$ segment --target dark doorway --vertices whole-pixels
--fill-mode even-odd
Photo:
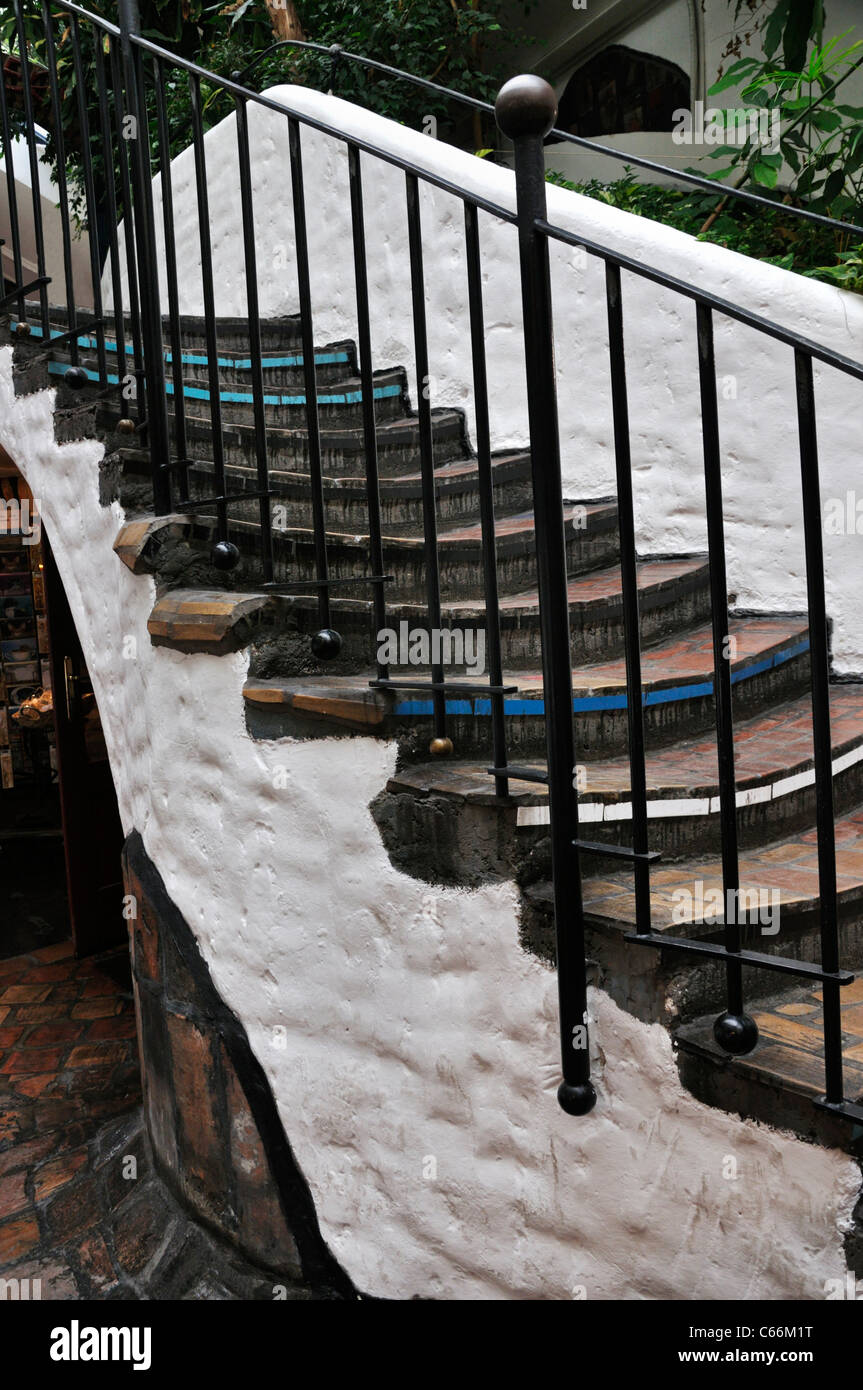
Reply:
[[[0,457],[0,960],[31,953],[70,939],[79,958],[125,943],[121,872],[122,831],[99,715],[66,595],[26,484],[9,457]]]
[[[123,834],[109,760],[96,701],[72,615],[47,538],[44,543],[46,596],[49,617],[54,715],[69,913],[76,956],[82,956],[106,950],[127,940],[122,908],[123,892],[121,861]]]
[[[690,107],[690,78],[678,65],[664,59],[619,45],[612,45],[601,51],[576,71],[568,82],[560,102],[557,125],[560,129],[582,137],[589,137],[642,131],[649,132],[672,131],[674,111]]]

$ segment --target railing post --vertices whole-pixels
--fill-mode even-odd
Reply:
[[[497,97],[495,110],[498,126],[514,143],[529,423],[542,647],[553,885],[563,1080],[558,1091],[558,1100],[566,1113],[582,1115],[592,1110],[597,1097],[591,1083],[586,1008],[586,975],[581,877],[578,850],[574,843],[578,835],[567,565],[557,406],[548,241],[535,225],[547,216],[543,139],[553,126],[558,111],[551,85],[533,74],[507,81]]]
[[[146,381],[147,440],[150,456],[155,513],[165,514],[171,511],[170,461],[171,451],[165,382],[165,377],[149,140],[149,126],[141,61],[130,36],[140,34],[139,0],[117,0],[128,115],[132,116],[134,124],[132,167],[135,242],[139,291],[142,349]]]

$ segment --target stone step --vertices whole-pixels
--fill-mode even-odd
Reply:
[[[168,647],[180,652],[222,655],[246,648],[255,642],[266,651],[268,644],[286,642],[292,647],[299,669],[311,672],[322,668],[311,655],[310,639],[320,628],[316,597],[303,595],[276,595],[264,592],[221,589],[174,588],[161,595],[155,603],[148,620],[148,629],[153,645]],[[368,626],[369,606],[367,602],[342,599],[339,606],[339,627],[350,643],[355,628],[364,634]],[[123,561],[128,564],[131,557],[127,555]]]
[[[347,340],[316,348],[314,355],[316,381],[319,389],[343,378],[361,376],[355,345]],[[286,388],[305,389],[305,359],[302,350],[287,348],[281,351],[262,351],[262,372],[265,388]],[[220,351],[217,359],[220,384],[225,387],[251,391],[252,373],[252,360],[248,352]],[[183,379],[192,385],[209,386],[207,351],[190,348],[180,351]],[[174,352],[168,348],[165,353],[166,371],[173,378]]]
[[[712,631],[702,626],[681,637],[676,636],[643,651],[645,736],[649,747],[659,748],[702,731],[714,732]],[[778,619],[744,618],[732,620],[731,632],[737,646],[732,671],[735,718],[741,720],[795,696],[807,687],[809,642],[805,623]],[[577,757],[588,762],[625,753],[627,746],[627,703],[624,659],[613,660],[573,671],[573,704]],[[513,690],[503,698],[510,761],[523,761],[545,754],[545,710],[542,672],[505,672],[504,681]],[[491,700],[485,695],[450,695],[446,700],[447,729],[459,758],[478,758],[485,766],[491,758]],[[396,692],[383,734],[399,739],[402,762],[425,761],[432,732],[432,700],[427,693],[402,689]],[[344,677],[338,684],[338,699],[345,705],[364,702],[374,673],[368,671],[363,679]],[[264,702],[271,706],[292,703],[292,693],[305,687],[287,676],[281,680],[286,695],[277,701],[271,691]],[[393,668],[393,678],[426,679],[422,670]],[[466,679],[464,668],[451,668],[446,673],[453,680]],[[272,738],[287,732],[271,721]],[[257,702],[254,692],[247,686],[246,701]]]
[[[315,350],[316,381],[323,384],[359,375],[354,344],[344,341],[327,345]],[[262,354],[264,386],[304,385],[304,359],[302,351],[267,351]],[[250,390],[252,364],[249,354],[229,349],[219,351],[218,361],[220,382],[225,386]],[[190,385],[210,387],[207,375],[208,357],[205,346],[198,349],[191,347],[181,351],[183,377]],[[110,369],[117,370],[118,348],[116,337],[106,335],[105,346]],[[91,333],[82,333],[77,338],[78,347],[89,355],[96,352],[98,345],[96,337]],[[174,353],[166,344],[165,356],[166,374],[170,380],[173,374]],[[35,343],[44,339],[41,327],[31,323],[30,336]],[[124,344],[126,356],[130,358],[130,344],[128,336]],[[17,322],[14,318],[11,325],[14,331]],[[58,327],[53,333],[59,334],[63,331]]]
[[[357,378],[340,378],[320,389],[318,396],[318,416],[322,424],[362,427],[362,382]],[[381,421],[414,417],[410,416],[404,372],[398,370],[376,374],[373,390],[376,418]],[[300,388],[286,384],[280,390],[266,389],[264,397],[266,425],[290,430],[297,422],[306,420],[306,395]],[[225,385],[219,392],[222,421],[254,426],[254,398],[250,391]],[[186,411],[210,424],[209,407],[211,392],[205,380],[184,383],[183,393]],[[55,358],[48,365],[49,376],[64,377],[72,362],[67,353],[58,351]],[[99,382],[96,358],[88,353],[80,358],[78,365],[95,385]],[[166,386],[170,415],[174,414],[175,388],[169,376]],[[109,385],[119,385],[118,371],[109,369],[106,379]]]
[[[479,518],[479,476],[475,458],[461,458],[435,467],[437,515],[439,525],[476,522]],[[421,531],[423,515],[421,474],[417,473],[381,479],[379,488],[382,524],[390,535]],[[532,503],[530,456],[524,452],[503,454],[492,459],[492,479],[496,518],[528,510]],[[365,474],[323,478],[323,488],[329,525],[355,533],[369,529]],[[309,524],[311,479],[308,473],[271,467],[269,471],[274,507],[280,507],[286,526]],[[257,468],[251,463],[229,466],[231,492],[256,491],[258,487]],[[212,462],[199,461],[192,470],[192,495],[212,495],[214,488]],[[608,525],[617,533],[616,503],[605,499],[584,504],[591,508],[607,507]],[[585,526],[589,518],[596,528],[598,516],[584,516]],[[234,509],[237,516],[245,516],[240,503]]]
[[[438,558],[442,595],[465,599],[484,600],[481,534],[478,522],[471,526],[441,529],[438,534]],[[496,549],[498,584],[501,595],[519,594],[536,580],[536,542],[532,513],[503,518],[498,525]],[[420,535],[383,536],[384,572],[392,578],[387,587],[388,602],[397,606],[405,602],[424,603],[426,573],[424,540]],[[567,558],[570,573],[574,576],[605,567],[616,558],[615,535],[608,523],[609,511],[616,516],[615,509],[590,509],[586,526],[577,530],[570,525],[567,530]],[[279,529],[273,535],[276,580],[301,581],[316,578],[314,533],[308,526]],[[329,530],[327,534],[327,553],[330,576],[335,579],[346,579],[369,573],[369,538],[367,534],[347,534]],[[251,572],[259,555],[260,531],[259,520],[238,518],[234,507],[229,522],[229,535],[247,558]],[[201,518],[215,514],[203,504],[197,514]],[[255,502],[246,506],[246,516],[254,517]],[[568,507],[568,518],[573,514],[573,506]]]
[[[706,1104],[794,1132],[807,1140],[859,1153],[859,1125],[834,1115],[817,1104],[825,1092],[823,1016],[823,988],[817,981],[796,984],[747,1008],[758,1027],[760,1037],[752,1053],[734,1058],[721,1050],[713,1037],[714,1013],[677,1027],[674,1036],[680,1078],[689,1091]],[[863,1102],[863,979],[858,978],[840,990],[843,1086],[846,1099],[857,1106]]]
[[[318,413],[321,423],[362,427],[363,393],[360,378],[342,376],[318,388]],[[400,368],[375,374],[373,392],[376,420],[414,419],[409,406],[405,373]],[[299,385],[280,383],[278,387],[265,388],[264,399],[266,425],[289,429],[306,420],[306,393]],[[224,386],[218,391],[223,422],[254,425],[254,399],[250,390],[237,386]],[[197,379],[184,384],[184,398],[187,411],[199,418],[212,398],[207,380]],[[172,410],[175,394],[173,380],[165,384]]]
[[[644,559],[638,566],[642,642],[649,645],[705,620],[709,611],[708,564],[702,557]],[[623,653],[623,607],[619,566],[613,566],[572,577],[568,584],[572,658],[575,667]],[[502,594],[500,602],[502,652],[505,669],[528,670],[541,667],[541,650],[538,591],[532,587],[519,592]],[[442,603],[443,624],[467,634],[486,630],[485,604],[469,599],[449,598]],[[404,619],[413,629],[427,626],[424,603],[391,602],[388,607],[389,624],[395,628]]]
[[[294,351],[301,347],[301,330],[299,314],[281,317],[260,319],[260,334],[263,351],[276,353],[286,347]],[[248,353],[249,331],[247,318],[219,317],[216,321],[217,342],[220,352]],[[206,324],[203,316],[183,315],[180,320],[181,348],[207,352]],[[64,306],[49,306],[49,322],[64,332],[68,325],[68,315]],[[27,316],[32,331],[42,321],[39,301],[27,300],[26,304]],[[109,309],[104,311],[106,337],[116,338],[115,318]],[[173,347],[168,316],[162,316],[163,340],[167,352]],[[77,311],[78,322],[85,323],[94,318],[92,309],[79,309]],[[127,314],[124,318],[124,335],[127,343],[131,342],[131,323]]]
[[[381,475],[386,477],[414,476],[419,470],[419,429],[415,418],[402,418],[380,423],[376,431]],[[363,432],[360,427],[345,427],[321,423],[322,470],[331,477],[355,476],[362,472],[365,447]],[[309,473],[308,433],[305,428],[287,429],[273,427],[267,430],[268,455],[271,467],[291,473]],[[469,458],[462,413],[453,410],[433,411],[435,461],[441,464]],[[248,466],[255,457],[255,431],[252,425],[229,422],[224,425],[222,437],[226,465]],[[212,433],[210,419],[190,414],[187,418],[187,440],[191,459],[205,463],[212,458]],[[114,404],[102,406],[97,421],[113,439],[115,446],[128,445],[128,438],[114,434],[121,413]]]
[[[757,847],[814,824],[815,800],[810,701],[803,696],[735,726],[738,837],[741,848]],[[720,805],[715,737],[705,734],[662,748],[647,750],[649,849],[661,852],[664,863],[720,853]],[[509,779],[507,799],[497,797],[487,763],[446,760],[403,766],[386,788],[391,794],[445,802],[456,819],[464,806],[485,810],[491,818],[503,812],[524,839],[546,837],[549,820],[547,788],[515,774]],[[585,838],[613,845],[632,845],[631,783],[628,758],[619,757],[578,764],[579,816]],[[837,811],[846,811],[863,801],[863,686],[844,685],[833,688],[831,705],[834,758],[834,795]],[[612,860],[586,859],[584,873],[607,877]],[[547,761],[538,759],[517,764],[520,772],[544,775]],[[495,875],[506,875],[507,863],[502,857],[494,868]]]
[[[274,353],[287,348],[294,352],[301,349],[302,338],[299,314],[275,318],[260,319],[260,338],[263,352]],[[249,336],[248,320],[244,318],[220,317],[216,319],[216,334],[219,351],[248,354]],[[182,315],[180,322],[180,345],[182,349],[190,349],[202,353],[207,351],[206,321],[202,316]],[[163,314],[163,340],[167,351],[172,348],[169,319]]]
[[[645,560],[639,567],[639,583],[642,611],[642,639],[645,644],[657,643],[681,628],[703,623],[709,606],[708,567],[701,558]],[[614,567],[573,577],[569,583],[573,664],[577,666],[595,660],[598,653],[623,652],[623,623],[619,568]],[[535,588],[506,594],[501,597],[501,635],[504,669],[527,671],[540,668],[541,656],[538,595]],[[481,641],[487,652],[485,606],[480,600],[462,599],[442,602],[442,631],[457,630],[466,648]],[[387,609],[388,631],[398,636],[400,623],[408,622],[408,631],[428,631],[425,601],[390,601]],[[378,649],[378,637],[369,625],[365,661]],[[351,584],[351,596],[370,593],[371,585]],[[363,652],[352,651],[352,669],[362,669]],[[335,597],[333,625],[337,626],[338,607],[342,600]],[[425,679],[429,671],[418,670],[419,677]]]
[[[749,890],[754,919],[744,931],[745,948],[815,963],[820,959],[820,902],[816,829],[810,825],[779,841],[744,850],[740,856],[740,885]],[[629,961],[621,952],[621,934],[633,930],[635,917],[631,876],[615,872],[585,881],[585,902],[592,928],[591,954],[603,960],[606,949],[609,975],[623,969],[622,986],[638,972],[642,983],[651,976],[659,985],[658,996],[672,1002],[671,1019],[687,1021],[707,1010],[724,1008],[725,970],[723,962],[625,943],[628,949],[659,960],[652,962]],[[660,867],[651,874],[651,903],[654,929],[668,936],[722,942],[722,873],[720,857],[712,856]],[[836,816],[840,959],[846,969],[863,967],[863,811],[855,809]],[[748,1000],[769,998],[796,983],[794,978],[748,967],[743,981]]]

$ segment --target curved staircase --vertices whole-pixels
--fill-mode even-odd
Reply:
[[[128,430],[114,392],[58,392],[58,430],[65,412],[106,440],[103,492],[120,496],[129,516],[115,550],[134,571],[155,574],[158,595],[150,623],[152,641],[187,651],[223,652],[252,647],[245,692],[247,727],[255,738],[374,735],[399,741],[398,769],[371,806],[392,861],[427,882],[470,887],[491,879],[513,879],[521,889],[523,945],[549,959],[553,950],[544,759],[544,705],[529,456],[512,450],[492,459],[507,743],[513,766],[503,797],[491,776],[491,699],[472,693],[447,698],[447,728],[454,756],[431,758],[432,701],[420,692],[374,688],[376,635],[370,589],[361,381],[353,343],[324,344],[315,354],[330,576],[350,584],[331,591],[332,622],[345,640],[338,660],[323,666],[310,649],[318,623],[303,358],[297,319],[262,323],[275,581],[310,581],[307,594],[265,589],[257,563],[260,506],[248,337],[243,321],[218,321],[220,403],[231,536],[243,559],[230,575],[213,570],[208,554],[215,523],[209,377],[204,323],[186,318],[182,324],[183,412],[191,505],[158,519],[147,512],[149,456]],[[584,855],[582,864],[594,979],[629,1011],[674,1029],[684,1081],[701,1099],[836,1143],[855,1145],[852,1129],[809,1103],[823,1090],[817,986],[771,973],[747,970],[744,983],[762,1038],[749,1057],[729,1058],[712,1043],[712,1019],[723,1004],[722,962],[634,945],[633,873],[612,856]],[[710,943],[722,940],[715,894],[722,889],[709,575],[704,555],[643,557],[639,569],[650,848],[662,854],[650,873],[653,930]],[[731,625],[741,884],[758,894],[743,945],[805,961],[818,960],[818,889],[807,616],[737,613]],[[631,842],[623,620],[616,503],[610,499],[570,499],[566,515],[579,816],[591,840],[611,847]],[[424,628],[424,545],[418,425],[402,368],[393,366],[374,377],[388,625],[409,632]],[[432,411],[443,624],[477,635],[484,627],[479,477],[459,411]],[[863,696],[862,685],[836,683],[831,696],[843,968],[863,963]],[[848,1095],[863,1095],[863,993],[856,984],[842,993]],[[48,361],[36,330],[14,339],[21,390],[65,374],[70,358],[58,348]],[[81,335],[82,363],[98,384],[93,338]],[[109,384],[118,380],[116,344],[108,332]],[[176,444],[181,441],[173,384],[168,389]],[[395,667],[392,678],[416,679],[416,667]],[[165,334],[167,373],[176,368]]]

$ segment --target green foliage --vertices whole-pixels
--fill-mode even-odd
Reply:
[[[504,0],[302,0],[298,6],[307,39],[328,45],[338,42],[343,48],[480,97],[493,97],[502,78],[498,68],[486,67],[484,47],[489,35],[500,39]],[[142,0],[142,34],[217,76],[230,77],[276,41],[265,0],[236,0],[231,4],[189,0]],[[357,64],[340,61],[334,84],[338,94],[401,122],[422,126],[425,117],[435,116],[441,137],[458,138],[468,149],[486,143],[482,123],[465,119],[464,110],[398,79],[371,73]],[[67,170],[74,210],[83,221],[82,144],[70,31],[58,16],[55,37]],[[296,82],[329,91],[334,75],[331,58],[281,46],[261,60],[248,80],[258,90],[283,82]],[[95,30],[83,20],[80,25],[91,151],[98,190],[105,181],[103,142],[100,138],[93,52]],[[189,90],[187,74],[166,67],[165,87],[171,158],[189,144]],[[46,63],[41,0],[24,0],[25,32],[29,56],[35,67]],[[204,129],[208,129],[234,110],[234,100],[215,83],[201,81]],[[0,48],[4,54],[18,52],[15,18],[9,9],[0,11]],[[148,76],[148,110],[154,170],[160,162],[153,89]],[[85,0],[89,11],[116,24],[116,5],[108,0]],[[57,150],[47,105],[36,117],[49,127],[47,159],[56,166]],[[23,111],[12,112],[15,132],[23,130]]]
[[[594,180],[576,185],[551,170],[546,177],[552,182],[631,213],[649,218],[697,237],[760,260],[858,292],[863,293],[863,256],[860,251],[837,250],[835,236],[832,230],[785,216],[780,206],[774,213],[748,208],[738,200],[721,210],[707,232],[701,230],[711,214],[718,211],[721,196],[698,190],[684,192],[639,181],[628,172],[625,177],[607,184]]]
[[[141,33],[172,52],[206,66],[206,53],[222,43],[225,33],[234,26],[237,42],[248,46],[263,45],[272,40],[272,31],[265,4],[260,0],[244,6],[242,15],[228,13],[224,4],[208,4],[201,0],[143,0],[141,7]],[[84,137],[78,111],[78,94],[71,28],[58,10],[53,31],[67,172],[73,213],[84,223],[83,160]],[[86,21],[79,21],[82,73],[94,176],[98,198],[106,178],[104,142],[100,134],[94,50],[101,43],[110,98],[111,94],[110,39]],[[189,107],[187,76],[177,69],[167,77],[166,92],[172,157],[189,143]],[[47,66],[47,50],[40,0],[25,0],[22,6],[26,46],[31,67],[36,70]],[[8,8],[0,13],[0,51],[16,56],[20,48],[15,16]],[[49,131],[45,155],[52,166],[56,166],[58,155],[52,112],[47,100],[36,105],[35,118]],[[116,24],[117,6],[107,0],[88,0],[88,12]],[[205,129],[229,109],[214,112],[215,90],[203,84]],[[148,90],[148,110],[154,165],[158,167],[159,155],[152,87]],[[10,111],[14,134],[24,131],[24,113],[20,106]]]
[[[754,121],[743,143],[716,148],[710,153],[722,166],[706,177],[750,189],[766,197],[846,221],[863,222],[863,108],[843,103],[841,89],[846,76],[863,64],[863,42],[853,40],[853,29],[824,42],[825,0],[773,0],[759,28],[763,53],[742,55],[743,39],[735,35],[725,54],[734,59],[709,90],[710,97],[737,90],[736,105],[724,109],[727,124],[740,111],[754,108],[764,116],[759,129]],[[738,202],[656,190],[654,211],[648,211],[643,195],[627,193],[627,180],[620,180],[615,196],[641,204],[630,209],[764,260],[858,291],[863,290],[859,254],[849,250],[847,237],[775,214],[747,210]],[[731,0],[735,22],[749,5],[747,0]],[[779,140],[762,143],[762,131]]]
[[[724,180],[739,171],[741,182],[762,190],[777,190],[783,168],[791,170],[791,192],[813,210],[855,220],[863,207],[863,109],[841,103],[834,87],[863,57],[863,41],[846,42],[848,33],[812,47],[801,70],[777,67],[769,56],[762,61],[752,57],[737,59],[709,90],[715,96],[736,86],[739,90],[739,106],[726,109],[729,120],[733,110],[753,107],[765,112],[779,130],[779,151],[767,150],[751,131],[741,147],[725,146],[712,152],[724,165],[708,177]],[[765,32],[765,45],[768,41],[769,24]]]
[[[307,38],[326,45],[337,43],[347,50],[485,100],[493,100],[504,74],[500,63],[489,64],[486,43],[492,37],[496,46],[520,36],[502,29],[504,0],[376,0],[372,3],[358,3],[354,0],[298,0],[298,8]],[[462,109],[395,78],[372,72],[355,63],[340,61],[336,70],[336,93],[402,123],[420,128],[425,117],[432,114],[442,125],[441,133],[456,133],[464,118]],[[292,52],[288,48],[260,62],[253,80],[258,89],[279,81],[296,80],[329,91],[332,68],[329,58]]]

